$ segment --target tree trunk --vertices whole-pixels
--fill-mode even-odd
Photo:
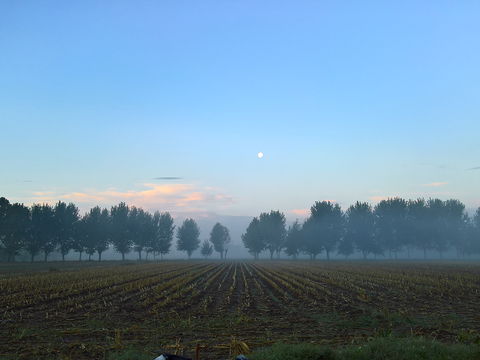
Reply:
[[[395,251],[395,260],[398,260],[397,253],[397,251]]]
[[[48,255],[46,251],[45,254],[45,260],[44,260],[46,263]]]
[[[423,251],[424,249],[424,260],[426,260],[426,250],[424,247]]]
[[[367,253],[365,252],[367,251],[363,251],[364,259],[365,261],[366,259]]]
[[[329,258],[329,252],[330,251],[326,250],[327,260],[331,260]]]
[[[31,258],[31,262],[35,261],[34,260],[34,256],[32,252]]]
[[[141,250],[138,251],[139,255],[139,260],[142,260],[141,255]]]
[[[122,252],[122,259],[124,262],[125,258],[125,254],[126,253]]]
[[[102,252],[99,251],[98,254],[99,252],[99,257],[98,261],[101,261],[101,256]]]
[[[410,258],[410,248],[411,247],[407,246],[408,258],[409,260]]]
[[[160,253],[161,257],[161,260],[163,260],[163,253]]]
[[[64,255],[63,251],[61,251],[62,255],[62,261],[65,261],[65,253]]]

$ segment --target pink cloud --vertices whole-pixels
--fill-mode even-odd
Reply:
[[[367,198],[375,202],[381,202],[383,200],[388,200],[389,198],[393,198],[396,196],[373,196],[375,197],[371,197]]]
[[[225,195],[221,190],[212,188],[197,188],[189,184],[168,184],[164,185],[152,184],[143,184],[144,190],[134,190],[120,191],[113,189],[102,191],[91,189],[80,192],[76,192],[60,194],[52,191],[44,192],[35,192],[32,198],[33,202],[43,202],[52,204],[59,201],[72,202],[76,204],[84,210],[88,210],[90,207],[99,206],[108,208],[121,202],[125,202],[127,205],[141,207],[149,211],[157,210],[164,211],[169,211],[182,208],[182,210],[195,212],[200,211],[207,211],[209,206],[214,205],[218,207],[228,206],[236,201],[232,196]]]
[[[292,212],[297,215],[302,216],[308,216],[310,213],[310,209],[293,209]]]
[[[422,184],[422,186],[432,186],[436,187],[443,186],[448,184],[448,182],[433,182],[435,183],[426,184]]]

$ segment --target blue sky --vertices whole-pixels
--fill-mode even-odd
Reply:
[[[304,218],[315,201],[329,200],[337,202],[345,209],[358,200],[375,204],[384,197],[460,199],[470,210],[480,206],[480,62],[478,1],[73,1],[46,1],[8,1],[0,2],[0,196],[29,205],[38,202],[74,201],[83,212],[96,205],[109,207],[121,201],[150,210],[169,211],[177,217],[256,216],[265,211],[282,210],[290,220]]]

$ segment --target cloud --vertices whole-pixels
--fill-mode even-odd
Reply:
[[[423,186],[432,186],[436,187],[443,186],[448,184],[448,182],[433,182],[435,183],[425,184],[420,185]]]
[[[30,198],[34,202],[43,202],[53,204],[59,201],[73,202],[83,210],[87,210],[92,207],[99,206],[108,208],[121,202],[125,202],[127,205],[141,207],[148,211],[176,211],[198,213],[220,208],[227,207],[237,201],[234,197],[227,195],[220,189],[208,188],[198,188],[188,184],[169,184],[161,185],[148,183],[142,185],[143,189],[122,191],[111,189],[101,191],[94,189],[89,189],[82,192],[74,192],[61,194],[53,191],[43,192],[34,192],[34,196]]]
[[[396,196],[376,196],[372,197],[369,197],[367,198],[375,202],[380,202],[384,200],[388,200],[389,198],[393,198]]]
[[[152,179],[156,180],[178,180],[183,178],[180,177],[157,177]]]
[[[308,216],[310,213],[310,209],[293,209],[292,212],[297,215],[302,216]]]
[[[476,167],[474,167],[467,170],[480,170],[480,166]]]

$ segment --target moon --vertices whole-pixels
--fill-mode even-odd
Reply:
[[[260,158],[264,157],[263,156],[263,153],[261,152],[260,152],[256,155]]]

